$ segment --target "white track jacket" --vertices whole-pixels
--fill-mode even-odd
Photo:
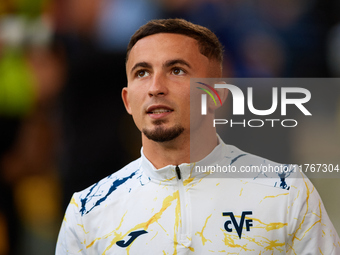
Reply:
[[[340,243],[338,235],[329,219],[318,193],[310,181],[299,171],[291,171],[285,175],[260,173],[253,174],[248,178],[228,178],[228,172],[220,174],[205,172],[195,164],[182,164],[178,166],[170,165],[157,170],[142,153],[141,157],[117,172],[86,189],[74,194],[66,212],[59,235],[55,255],[119,255],[124,254],[137,255],[179,255],[238,254],[275,255],[279,254],[310,255],[340,255]],[[234,146],[226,145],[220,139],[220,144],[204,159],[200,161],[200,165],[219,166],[243,166],[264,165],[281,166],[281,165],[241,151]]]

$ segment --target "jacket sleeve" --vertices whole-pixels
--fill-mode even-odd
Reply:
[[[287,254],[311,255],[318,254],[336,255],[340,254],[340,242],[339,237],[333,225],[328,216],[321,199],[317,191],[311,182],[305,177],[296,179],[296,184],[291,186],[292,191],[289,203],[288,212],[289,221],[290,223],[288,236],[290,241],[286,243]]]
[[[79,201],[77,201],[76,196],[77,193],[75,193],[72,198],[67,208],[62,224],[59,234],[56,247],[56,255],[64,255],[69,254],[86,255],[86,247],[84,235],[84,229],[83,225],[81,221],[81,216],[79,210]]]

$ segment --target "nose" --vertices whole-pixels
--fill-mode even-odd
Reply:
[[[165,76],[161,74],[155,74],[152,79],[151,82],[148,93],[150,97],[155,96],[165,96],[168,92],[167,81]]]

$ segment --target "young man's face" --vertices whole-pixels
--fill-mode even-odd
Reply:
[[[147,137],[152,140],[160,142],[170,141],[180,136],[190,134],[190,78],[202,78],[211,76],[214,68],[219,68],[219,66],[215,61],[211,61],[199,52],[197,41],[190,37],[178,34],[173,34],[161,33],[145,37],[138,41],[133,47],[130,52],[126,67],[128,83],[128,87],[123,89],[122,94],[123,100],[127,111],[131,114],[137,126],[143,133]]]

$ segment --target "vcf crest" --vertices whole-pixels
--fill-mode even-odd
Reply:
[[[246,223],[246,231],[250,231],[250,227],[252,227],[252,219],[246,219],[245,221],[245,216],[248,215],[252,215],[252,211],[243,211],[241,215],[240,221],[239,224],[237,222],[233,213],[234,212],[223,212],[222,215],[225,216],[229,216],[231,220],[227,220],[224,225],[224,227],[227,232],[231,232],[233,231],[232,227],[234,224],[234,227],[240,239],[241,239],[244,222]]]

